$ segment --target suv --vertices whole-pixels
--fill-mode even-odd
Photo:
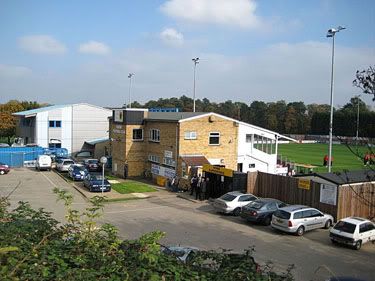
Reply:
[[[286,232],[290,233],[294,233],[299,236],[303,236],[304,232],[318,228],[324,228],[328,229],[332,224],[334,220],[332,216],[328,214],[325,214],[318,210],[307,206],[299,205],[291,205],[278,210],[273,214],[271,224],[272,228]]]
[[[219,198],[218,198],[214,200],[212,205],[217,212],[226,213],[226,214],[231,213],[232,213],[236,216],[240,215],[242,207],[255,200],[259,198],[251,194],[245,194],[240,192],[234,191],[236,192],[230,192],[225,194]]]
[[[361,249],[362,244],[372,241],[374,244],[375,240],[375,224],[368,220],[363,218],[355,217],[349,217],[339,220],[335,225],[330,231],[330,236],[332,243],[340,243],[352,246],[357,250]]]

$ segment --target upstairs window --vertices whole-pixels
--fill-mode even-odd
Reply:
[[[148,159],[150,162],[159,163],[160,163],[160,157],[156,155],[151,155],[151,153],[148,157]]]
[[[133,133],[132,140],[135,141],[143,141],[143,129],[133,129]]]
[[[166,158],[166,156],[163,160],[163,164],[168,166],[175,167],[175,160],[172,158]]]
[[[49,127],[52,128],[61,128],[61,121],[54,120],[50,120],[49,123]]]
[[[184,135],[184,139],[189,140],[193,140],[197,139],[197,135],[196,131],[185,131]]]
[[[220,133],[218,132],[211,132],[209,135],[209,145],[220,145]]]
[[[156,129],[151,129],[150,132],[150,141],[155,142],[160,142],[160,130]]]
[[[252,135],[250,134],[246,134],[246,143],[251,143],[252,139]]]

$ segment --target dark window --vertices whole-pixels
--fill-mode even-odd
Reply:
[[[55,121],[49,121],[49,127],[55,127]]]
[[[375,229],[375,228],[374,224],[370,223],[366,224],[368,225],[368,230],[372,230]]]
[[[238,201],[242,202],[247,201],[251,201],[255,199],[257,199],[253,196],[249,195],[243,195],[245,196],[240,196],[239,200]]]
[[[320,211],[315,210],[311,210],[311,215],[309,216],[314,217],[319,217],[323,215],[319,212]]]
[[[143,129],[133,129],[133,140],[143,140]]]
[[[267,210],[276,210],[277,208],[277,206],[275,202],[270,202],[272,203],[268,203],[267,206]]]
[[[350,233],[354,233],[356,226],[357,225],[342,221],[339,221],[334,227],[334,229],[345,232]]]
[[[251,143],[252,135],[250,134],[246,134],[246,143]]]
[[[282,210],[278,210],[274,213],[274,217],[275,216],[282,219],[289,219],[291,215],[289,212]]]
[[[301,212],[298,212],[294,213],[294,214],[293,218],[296,219],[301,219],[303,216],[303,212],[299,211]]]
[[[211,132],[209,135],[209,144],[212,145],[219,145],[220,143],[220,133],[218,132]]]
[[[365,232],[369,229],[367,229],[367,224],[365,223],[361,225],[360,224],[359,231],[361,233]]]
[[[302,218],[307,218],[312,217],[312,210],[305,210],[307,211],[302,211]]]
[[[251,208],[258,209],[262,208],[263,204],[262,202],[257,201],[253,201],[248,204],[246,206]]]
[[[281,208],[285,207],[286,206],[288,205],[282,202],[280,202],[279,204],[278,202],[278,207]]]
[[[225,194],[219,198],[223,200],[226,201],[233,201],[237,196],[229,194]]]
[[[50,120],[49,123],[49,127],[54,128],[61,128],[61,121],[54,120]]]
[[[55,127],[59,127],[60,129],[61,125],[61,121],[55,121]]]

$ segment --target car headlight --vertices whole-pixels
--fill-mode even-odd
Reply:
[[[93,187],[99,187],[99,185],[93,185]]]

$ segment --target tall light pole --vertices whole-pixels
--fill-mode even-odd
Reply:
[[[132,78],[134,75],[134,73],[130,73],[128,74],[129,82],[129,108],[131,108],[131,102],[132,104],[131,99],[131,90]]]
[[[356,145],[358,145],[359,131],[359,97],[362,95],[358,95],[356,96],[357,100],[357,122],[356,137]]]
[[[197,111],[196,110],[195,98],[196,82],[196,66],[199,62],[199,57],[195,57],[197,58],[193,58],[192,60],[194,63],[194,76],[193,93],[193,112]]]
[[[334,46],[335,38],[335,34],[340,31],[344,29],[345,29],[345,27],[339,26],[335,29],[333,28],[329,29],[326,36],[328,37],[332,37],[332,54],[331,75],[331,83],[330,104],[330,113],[329,134],[329,145],[328,166],[328,172],[331,172],[332,152],[332,143],[333,123],[333,98],[334,78],[334,50],[335,44]]]

